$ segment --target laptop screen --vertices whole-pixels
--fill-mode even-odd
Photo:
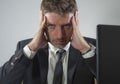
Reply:
[[[120,26],[114,25],[98,25],[97,28],[97,76],[98,84],[120,84]]]

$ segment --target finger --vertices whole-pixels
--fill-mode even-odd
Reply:
[[[40,11],[40,24],[44,19],[44,15],[41,9]]]
[[[76,26],[75,16],[73,16],[72,19],[72,23],[73,29],[77,27]]]
[[[43,39],[44,37],[44,40],[48,42],[49,39],[48,38],[46,33],[44,31]]]
[[[77,25],[79,23],[78,16],[78,11],[76,11],[75,14],[75,19]]]
[[[46,19],[45,15],[44,17],[43,15],[42,26],[45,27]]]
[[[39,27],[41,28],[39,29],[44,29],[45,28],[46,18],[41,12],[41,17]]]
[[[45,27],[46,18],[42,13],[42,11],[40,11],[40,19],[39,24],[37,29],[37,33],[40,33],[41,31],[42,35]]]
[[[73,39],[73,36],[72,34],[70,41],[70,43]]]
[[[40,22],[37,32],[40,33],[41,32],[43,34],[45,27],[45,20],[46,22],[45,16],[43,20],[41,23]]]

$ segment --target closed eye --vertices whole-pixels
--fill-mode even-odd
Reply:
[[[55,28],[55,25],[51,24],[47,24],[46,26],[48,27],[46,28],[53,29]]]
[[[62,28],[66,29],[71,28],[71,24],[70,23],[68,24],[62,25]]]

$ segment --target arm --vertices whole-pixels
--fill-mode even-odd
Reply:
[[[0,80],[0,84],[20,84],[23,79],[24,73],[27,68],[31,62],[31,59],[33,59],[29,56],[27,56],[26,52],[23,52],[23,48],[26,44],[28,46],[31,51],[36,51],[47,43],[47,39],[46,41],[44,34],[44,29],[42,29],[46,27],[44,27],[45,21],[45,17],[42,13],[42,10],[40,13],[40,19],[38,27],[38,29],[35,34],[34,38],[29,42],[30,41],[24,42],[26,43],[20,42],[18,43],[17,48],[15,55],[12,56],[11,60],[10,60],[6,63],[5,63],[3,67],[0,68],[0,73],[1,77]]]
[[[10,60],[5,63],[1,68],[0,66],[0,78],[1,80],[4,76],[5,78],[5,75],[9,73],[13,67],[16,57],[16,55],[18,52],[20,48],[19,49],[19,44],[18,42],[17,47],[15,53],[10,59]]]
[[[96,46],[96,40],[91,38],[85,38],[85,40],[89,43],[92,44],[92,48],[91,48],[92,50],[85,54],[84,56],[86,56],[86,58],[85,57],[83,57],[86,63],[87,66],[89,67],[92,73],[94,74],[95,77],[96,77],[96,47],[95,47]],[[88,56],[91,55],[91,57]],[[87,55],[87,56],[86,55]],[[88,58],[87,57],[88,57]]]
[[[19,41],[17,44],[16,50],[14,54],[10,59],[10,60],[6,62],[3,66],[0,67],[0,79],[1,79],[7,75],[5,74],[8,74],[13,68],[15,64],[18,59],[16,59],[21,57],[19,57],[20,55],[19,56],[20,52],[23,53],[21,51],[24,46],[29,42],[32,40],[30,39],[25,39],[27,40]]]
[[[94,39],[86,38],[84,38],[81,34],[80,30],[79,29],[78,15],[78,11],[77,13],[76,11],[75,16],[72,17],[72,23],[73,29],[73,33],[71,41],[72,46],[81,52],[85,61],[87,66],[89,67],[91,72],[96,76],[96,58],[95,49],[93,49],[92,53],[93,53],[91,56],[91,50],[93,46],[97,46],[96,45],[96,43]],[[92,46],[90,45],[91,43],[92,45]]]
[[[17,48],[15,52],[15,53],[8,62],[5,63],[0,69],[0,84],[12,84],[10,83],[14,84],[16,81],[17,83],[20,82],[22,79],[22,77],[25,70],[30,63],[30,60],[24,56],[23,50],[22,47],[24,46],[22,42],[20,42],[17,44]],[[28,41],[28,40],[23,43],[26,44],[24,43]]]

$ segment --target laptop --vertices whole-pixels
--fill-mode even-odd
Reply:
[[[104,25],[101,24],[97,26],[97,50],[96,48],[97,54],[97,76],[98,84],[120,84],[120,25]]]

